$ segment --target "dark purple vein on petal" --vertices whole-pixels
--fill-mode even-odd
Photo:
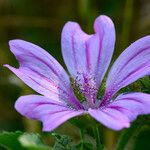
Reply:
[[[71,42],[73,54],[74,59],[73,57],[74,61],[74,66],[76,70],[78,69],[77,66],[77,61],[75,48],[74,44],[75,46],[74,36],[76,32],[74,31],[71,36]]]
[[[69,97],[69,94],[58,85],[54,82],[53,82],[46,77],[42,74],[33,69],[29,67],[29,69],[37,74],[42,78],[44,79],[55,87],[59,89],[57,90],[60,90],[64,93],[62,94],[67,94],[65,95]],[[68,90],[69,90],[69,89],[68,88]]]
[[[117,82],[118,85],[125,80],[131,76],[135,74],[134,73],[138,72],[139,70],[149,66],[150,68],[150,65],[146,65],[149,63],[150,63],[149,59],[147,62],[141,65],[137,68],[131,72],[127,75],[126,74],[126,78],[125,76],[118,84]]]
[[[59,73],[51,66],[45,61],[32,53],[29,51],[28,50],[29,56],[30,56],[35,58],[45,64],[59,79],[61,79],[61,82],[62,80],[65,86],[66,84],[67,83],[63,80],[64,79],[60,77]],[[17,58],[17,59],[21,60],[23,58],[18,56],[20,55],[16,56]],[[50,58],[49,61],[53,64],[55,64]],[[24,48],[20,47],[23,51],[26,51]],[[18,48],[18,47],[14,45],[13,45],[17,50]]]
[[[118,72],[119,73],[121,73],[124,69],[122,68],[124,68],[134,59],[139,55],[144,52],[148,50],[150,50],[149,48],[150,48],[150,47],[148,47],[146,48],[145,48],[140,51],[131,57],[122,67]]]
[[[55,95],[59,96],[62,101],[63,99],[66,103],[66,97],[64,97],[58,93],[51,90],[52,89],[47,88],[32,78],[33,77],[28,76],[28,78],[29,78],[37,84],[43,88],[51,92]]]

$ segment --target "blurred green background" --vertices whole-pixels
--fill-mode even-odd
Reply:
[[[17,62],[12,54],[9,49],[8,45],[8,41],[12,39],[21,39],[32,42],[44,48],[52,55],[63,65],[64,65],[61,54],[60,41],[61,31],[64,24],[68,21],[74,21],[78,22],[87,33],[93,33],[93,22],[95,18],[101,14],[104,14],[110,16],[114,22],[116,29],[116,33],[117,37],[114,58],[116,58],[123,50],[126,47],[132,42],[141,37],[150,34],[150,0],[0,0],[0,130],[3,131],[3,130],[12,131],[19,130],[31,132],[41,132],[40,122],[35,121],[31,121],[23,117],[15,111],[14,106],[16,99],[21,95],[35,93],[9,71],[2,65],[7,63],[17,67],[18,66]],[[112,149],[115,142],[119,133],[114,132],[109,130],[102,127],[101,131],[102,130],[104,142],[108,149]],[[58,131],[66,134],[70,134],[78,139],[79,137],[78,129],[68,122],[61,126]],[[144,139],[145,143],[143,144],[140,139],[138,143],[142,143],[142,145],[148,146],[145,150],[150,149],[150,146],[146,140],[150,141],[150,128],[147,129],[149,134],[145,134],[145,131],[141,133],[141,137]],[[134,149],[138,149],[140,145]]]

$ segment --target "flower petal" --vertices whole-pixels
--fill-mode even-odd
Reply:
[[[123,94],[119,95],[113,102],[111,102],[104,106],[99,109],[95,110],[93,109],[89,109],[89,114],[97,120],[109,128],[113,129],[114,130],[121,130],[121,129],[129,127],[130,123],[131,122],[136,119],[137,116],[140,115],[146,114],[150,114],[150,94],[139,93],[137,92],[138,93]]]
[[[119,95],[111,104],[110,106],[115,108],[119,110],[129,118],[131,122],[132,121],[135,120],[138,115],[150,114],[150,94],[141,93],[139,92],[135,92],[137,93],[123,94]]]
[[[100,85],[103,78],[106,72],[108,67],[113,53],[115,41],[115,31],[113,23],[109,17],[105,16],[100,16],[95,20],[94,25],[95,34],[91,35],[89,35],[83,32],[78,24],[74,22],[68,22],[64,27],[62,33],[62,42],[61,40],[62,48],[62,52],[64,60],[70,73],[74,78],[74,79],[78,79],[79,85],[83,86],[82,87],[85,91],[89,91],[85,85],[90,84],[91,87],[97,89]]]
[[[128,128],[129,126],[129,119],[122,113],[116,109],[110,108],[109,107],[107,108],[108,107],[101,109],[89,109],[88,111],[91,116],[104,125],[111,129],[116,130],[120,130],[124,128]]]
[[[132,83],[138,79],[146,75],[149,75],[150,73],[150,36],[146,36],[146,37],[140,39],[135,42],[128,47],[118,58],[115,62],[110,71],[107,79],[106,86],[106,90],[104,98],[106,100],[111,99],[111,98],[117,91],[126,86]]]
[[[82,114],[84,113],[84,110],[77,110],[71,109],[66,105],[62,102],[57,102],[43,96],[33,95],[29,95],[27,96],[23,96],[19,98],[16,102],[15,107],[18,112],[30,119],[39,120],[43,122],[43,131],[51,131],[53,130],[66,121],[71,118]]]
[[[68,76],[67,74],[60,64],[50,55],[44,50],[41,48],[31,43],[21,40],[13,40],[9,42],[10,48],[10,49],[15,56],[17,60],[18,60],[20,65],[19,69],[14,68],[8,65],[4,65],[7,67],[13,72],[29,86],[39,93],[45,96],[55,100],[59,100],[67,102],[69,101],[70,102],[74,105],[81,107],[80,103],[77,100],[74,95],[70,85],[70,81]]]

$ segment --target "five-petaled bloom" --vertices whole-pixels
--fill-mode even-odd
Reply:
[[[143,37],[132,44],[122,53],[114,63],[109,72],[106,81],[106,87],[104,95],[101,99],[97,97],[98,91],[111,60],[115,43],[115,31],[113,23],[109,17],[102,15],[97,18],[94,23],[94,28],[95,34],[89,35],[83,32],[78,24],[74,22],[70,22],[66,23],[63,29],[61,38],[62,54],[66,65],[70,75],[69,76],[63,68],[54,58],[41,48],[28,42],[21,40],[13,40],[9,42],[10,46],[10,49],[20,63],[20,67],[17,69],[8,65],[4,65],[7,67],[29,86],[42,95],[33,95],[23,96],[18,99],[15,105],[17,111],[28,118],[43,121],[43,131],[51,131],[70,118],[87,113],[104,125],[114,130],[120,130],[129,127],[131,122],[136,119],[137,116],[141,114],[146,114],[150,113],[150,95],[138,92],[116,95],[117,92],[122,88],[132,83],[143,76],[150,74],[150,36]],[[82,95],[82,101],[77,99],[77,95],[78,94]],[[76,95],[73,87],[77,87],[77,93]]]

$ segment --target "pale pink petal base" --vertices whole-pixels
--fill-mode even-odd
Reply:
[[[82,115],[84,112],[84,110],[76,110],[69,107],[65,104],[64,103],[51,100],[43,96],[33,95],[29,95],[27,96],[23,96],[19,98],[16,102],[15,107],[18,112],[30,119],[39,120],[43,122],[43,131],[52,131],[66,121],[76,116]]]

